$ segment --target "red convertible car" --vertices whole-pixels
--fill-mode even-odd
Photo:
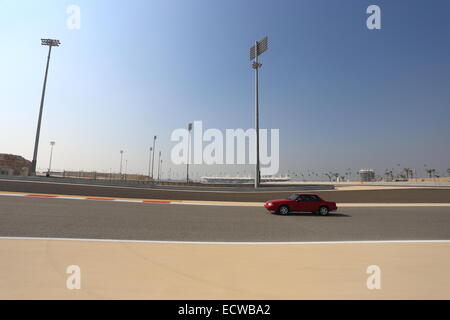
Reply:
[[[306,212],[317,213],[323,216],[329,215],[329,212],[337,210],[336,202],[326,201],[324,200],[317,195],[313,194],[308,194],[300,193],[298,194],[294,194],[286,199],[278,200],[267,201],[264,206],[268,210],[272,213],[277,213],[282,215],[286,215],[292,212]]]

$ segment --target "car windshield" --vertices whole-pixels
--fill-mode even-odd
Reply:
[[[298,196],[297,194],[294,194],[290,196],[286,199],[291,200],[297,200]]]

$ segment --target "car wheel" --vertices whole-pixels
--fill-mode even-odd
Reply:
[[[278,213],[282,215],[286,215],[289,214],[289,207],[285,205],[281,206],[280,206],[278,210]]]
[[[321,206],[319,209],[318,213],[322,216],[327,216],[329,214],[329,210],[328,207],[324,206]]]

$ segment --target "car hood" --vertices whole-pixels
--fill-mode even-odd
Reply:
[[[277,204],[275,203],[280,203],[285,202],[290,200],[284,199],[276,199],[278,200],[274,200],[266,201],[266,203],[270,203],[268,202],[272,203]]]

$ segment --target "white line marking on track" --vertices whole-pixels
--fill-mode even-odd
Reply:
[[[142,200],[128,200],[116,199],[113,201],[118,202],[134,203],[142,203]]]
[[[219,202],[210,202],[212,203],[204,202],[195,202],[188,200],[190,202],[176,201],[170,201],[170,204],[181,205],[186,205],[207,206],[236,206],[243,207],[245,206],[250,207],[248,206],[257,207],[263,207],[264,203],[263,202],[259,203],[250,203],[244,202],[240,204],[241,203],[233,202],[229,203],[223,202],[217,203]]]
[[[79,197],[69,197],[63,196],[60,196],[56,197],[56,199],[60,199],[73,200],[85,200],[85,198]]]
[[[424,243],[437,243],[450,244],[450,240],[383,240],[339,241],[318,241],[288,242],[237,242],[229,241],[231,242],[216,241],[218,242],[210,241],[170,241],[148,240],[129,240],[107,239],[94,239],[72,238],[62,238],[40,237],[0,237],[0,240],[27,240],[50,241],[57,241],[102,242],[125,243],[138,243],[161,244],[187,244],[210,245],[317,245],[340,244],[401,244]]]
[[[24,194],[0,194],[0,196],[10,196],[19,197],[23,197],[26,195]]]

